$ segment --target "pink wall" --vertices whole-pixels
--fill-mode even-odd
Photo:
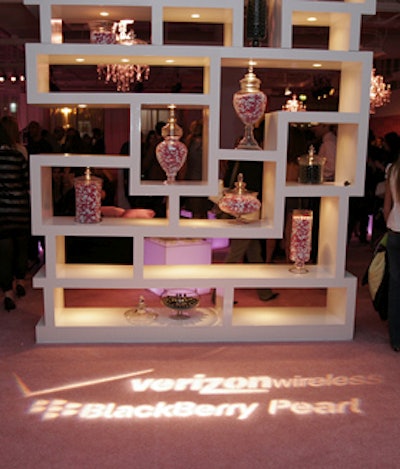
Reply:
[[[374,133],[376,137],[382,137],[386,134],[393,131],[397,132],[400,136],[400,116],[399,115],[395,116],[374,117],[370,119],[370,128]]]
[[[104,116],[104,131],[106,152],[112,154],[119,154],[122,144],[129,139],[130,131],[129,109],[105,109]]]

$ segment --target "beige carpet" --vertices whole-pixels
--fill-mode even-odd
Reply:
[[[42,313],[41,291],[29,289],[26,297],[20,300],[16,312],[0,311],[0,405],[1,469],[82,468],[188,469],[343,468],[398,468],[400,452],[398,416],[400,412],[400,354],[393,353],[388,343],[387,328],[372,308],[366,287],[359,286],[354,341],[329,343],[119,345],[36,345],[34,328]],[[371,247],[352,241],[348,257],[348,269],[361,278],[371,254]],[[286,302],[283,293],[277,301]]]

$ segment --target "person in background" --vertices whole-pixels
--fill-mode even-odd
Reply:
[[[326,158],[324,169],[324,181],[329,182],[334,181],[335,173],[336,147],[336,135],[334,131],[334,126],[327,124],[317,124],[313,129],[314,134],[317,139],[319,144],[318,155]]]
[[[388,320],[390,344],[395,352],[400,352],[400,158],[399,158],[389,167],[386,186],[383,210],[388,232],[387,247],[387,258],[389,274],[388,305]]]
[[[160,181],[164,181],[166,178],[165,172],[161,167],[157,159],[156,150],[157,145],[163,140],[162,133],[162,129],[166,124],[164,121],[158,121],[154,129],[155,133],[149,138],[148,145],[144,148],[142,148],[141,163],[142,163],[141,176],[142,180]],[[162,218],[166,216],[166,199],[162,196],[151,196],[151,205],[147,208],[151,208],[156,213],[156,217],[160,217]]]
[[[65,131],[63,127],[61,126],[57,126],[54,128],[53,135],[55,143],[55,147],[53,149],[55,153],[61,153],[62,151],[62,147],[64,143],[65,137]]]
[[[20,138],[20,132],[19,128],[18,123],[15,117],[7,115],[2,117],[0,121],[4,127],[12,143],[12,147],[16,150],[23,154],[26,160],[28,160],[28,152],[26,147],[21,143]]]
[[[257,192],[261,201],[262,181],[262,173],[263,163],[256,161],[229,161],[227,170],[225,176],[224,187],[233,188],[238,174],[242,173],[245,181],[247,185],[246,189],[252,192]],[[225,259],[224,263],[240,263],[245,261],[258,264],[265,263],[265,259],[263,255],[261,241],[258,239],[252,239],[232,238],[230,241],[229,251]],[[269,301],[277,298],[278,294],[274,292],[269,288],[257,288],[257,294],[260,300],[265,301]],[[223,214],[220,218],[225,218],[229,215]]]
[[[15,278],[16,297],[23,297],[26,293],[24,283],[26,273],[28,257],[28,245],[30,233],[30,200],[29,185],[28,162],[22,153],[13,148],[13,144],[3,124],[0,123],[0,260],[0,287],[4,293],[4,308],[8,311],[15,309],[16,305],[14,297],[13,285]]]
[[[27,145],[28,155],[53,153],[53,149],[51,144],[43,138],[42,129],[41,125],[36,121],[31,121],[28,125],[26,131]]]
[[[184,142],[188,150],[186,161],[180,173],[183,173],[178,178],[180,179],[194,181],[201,181],[203,178],[203,122],[200,120],[195,120],[190,124],[189,133]],[[183,198],[183,205],[185,209],[192,213],[193,218],[199,218],[203,219],[207,218],[208,209],[211,208],[210,203],[207,197],[194,197],[192,196]]]
[[[91,153],[96,154],[106,154],[104,135],[103,131],[99,128],[93,128],[92,133],[92,142]]]

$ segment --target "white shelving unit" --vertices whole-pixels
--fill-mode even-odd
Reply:
[[[108,7],[125,7],[127,17],[151,20],[152,44],[130,47],[114,45],[80,44],[52,44],[51,21],[76,8],[76,15],[83,6],[75,0],[24,0],[26,4],[40,4],[41,43],[26,45],[28,103],[45,106],[76,105],[129,107],[132,148],[129,156],[107,155],[35,155],[31,162],[33,234],[45,236],[46,264],[34,278],[34,286],[44,291],[44,315],[36,330],[38,342],[147,342],[323,340],[349,340],[353,337],[357,279],[345,271],[347,219],[349,197],[363,195],[369,115],[369,89],[372,53],[358,51],[361,15],[375,12],[375,1],[356,2],[279,0],[269,3],[270,47],[254,48],[243,47],[244,6],[242,0],[203,0],[200,7],[203,22],[224,23],[224,45],[203,47],[163,45],[163,24],[167,21],[190,21],[188,14],[197,8],[197,0],[108,0]],[[314,63],[319,62],[322,69],[340,71],[340,95],[338,112],[266,113],[265,150],[255,151],[221,149],[219,145],[221,72],[223,67],[246,69],[250,58],[257,62],[256,68],[312,69]],[[144,265],[144,245],[146,238],[282,238],[285,197],[321,197],[318,259],[306,275],[295,275],[288,270],[289,265],[225,265]],[[138,195],[162,195],[168,197],[168,216],[164,219],[136,219],[106,218],[97,225],[77,225],[71,217],[53,217],[51,168],[56,166],[130,168],[130,193]],[[207,136],[205,181],[194,184],[184,181],[171,185],[140,180],[140,110],[150,107],[167,107],[171,102],[179,108],[202,109]],[[116,62],[127,55],[133,60],[145,60],[150,66],[165,65],[166,59],[173,58],[176,65],[203,67],[204,87],[202,94],[70,93],[49,91],[49,67],[53,64],[74,64],[77,56],[89,64]],[[150,289],[163,287],[217,288],[216,307],[201,311],[196,321],[171,321],[162,316],[150,323],[137,326],[127,325],[121,308],[73,308],[65,306],[65,289]],[[239,160],[264,161],[263,201],[260,220],[246,225],[235,225],[226,220],[196,220],[179,218],[179,200],[181,196],[206,196],[217,193],[219,160]],[[336,171],[335,182],[312,186],[286,182],[286,155],[289,124],[311,122],[338,124]],[[65,262],[65,236],[108,236],[133,238],[133,265],[69,264]],[[292,289],[307,289],[326,289],[325,306],[275,307],[269,304],[262,307],[233,306],[234,289],[264,287]],[[323,25],[330,28],[329,50],[292,49],[292,26],[304,24],[306,15],[322,16]],[[83,3],[99,10],[96,0],[87,0]]]

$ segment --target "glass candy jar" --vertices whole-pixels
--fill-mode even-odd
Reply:
[[[305,267],[305,263],[309,261],[311,252],[312,242],[312,235],[313,213],[311,210],[305,210],[295,209],[292,214],[292,220],[290,244],[290,260],[294,262],[294,266],[289,269],[292,272],[301,274],[306,273],[309,271]]]
[[[166,291],[162,294],[161,299],[162,303],[167,307],[173,310],[174,312],[170,317],[171,319],[180,320],[188,319],[191,317],[188,311],[189,310],[197,307],[200,301],[200,297],[198,293],[194,290],[190,289],[171,289]]]
[[[114,44],[116,41],[116,37],[115,32],[113,28],[113,22],[105,21],[96,21],[90,23],[90,39],[91,43],[100,44]]]
[[[257,198],[257,192],[251,192],[246,189],[246,184],[243,180],[243,174],[240,173],[235,184],[235,188],[225,192],[223,197],[220,200],[218,204],[219,208],[224,212],[235,217],[237,222],[242,223],[246,223],[249,221],[244,216],[257,212],[261,208],[261,203]]]
[[[169,117],[168,122],[162,129],[162,135],[164,140],[156,146],[156,156],[160,165],[166,174],[167,178],[168,179],[164,182],[169,184],[175,182],[175,179],[178,172],[182,167],[186,160],[187,154],[187,147],[180,140],[183,134],[182,128],[176,123],[175,109],[175,105],[169,105]]]
[[[244,132],[244,136],[236,147],[240,149],[261,150],[261,149],[254,137],[254,126],[262,117],[265,112],[267,101],[267,97],[260,89],[261,80],[257,77],[253,71],[253,66],[250,65],[247,74],[240,81],[240,90],[235,93],[233,97],[233,104],[235,111],[245,126]]]
[[[318,184],[323,183],[323,175],[326,158],[316,155],[314,147],[311,144],[307,155],[300,156],[298,159],[299,167],[299,182],[303,184]]]
[[[128,322],[134,325],[140,324],[143,322],[147,322],[152,321],[157,318],[158,314],[156,311],[147,307],[144,297],[141,295],[138,302],[137,306],[126,311],[124,314],[125,317]]]
[[[75,221],[81,223],[97,223],[101,221],[101,203],[102,179],[92,176],[89,168],[87,168],[84,176],[79,177],[74,179],[75,195]]]

